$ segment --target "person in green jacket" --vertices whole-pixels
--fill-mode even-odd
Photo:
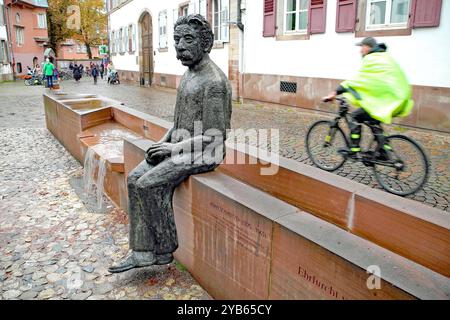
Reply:
[[[373,38],[369,37],[364,39],[356,45],[361,46],[361,53],[363,57],[362,67],[358,74],[353,79],[342,82],[335,92],[331,93],[326,99],[332,100],[338,95],[342,95],[354,106],[359,108],[351,114],[350,128],[351,132],[350,150],[342,150],[342,152],[353,155],[361,151],[360,145],[361,135],[361,123],[368,122],[371,124],[371,128],[378,143],[382,144],[385,150],[390,150],[390,146],[384,141],[384,133],[379,123],[391,124],[394,117],[405,117],[409,115],[413,109],[414,103],[412,99],[412,91],[405,74],[400,67],[387,52],[387,46],[383,43],[379,43]]]
[[[53,88],[53,84],[54,68],[55,68],[53,64],[53,63],[50,62],[49,58],[47,58],[43,68],[44,75],[46,79],[47,83],[47,86],[51,89]]]

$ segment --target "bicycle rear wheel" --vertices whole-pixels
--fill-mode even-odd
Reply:
[[[347,141],[341,128],[333,128],[333,122],[322,120],[324,121],[319,121],[313,124],[308,131],[306,137],[306,147],[309,157],[316,166],[326,171],[334,171],[340,168],[345,163],[346,159],[342,154],[338,153],[338,149],[347,147]]]
[[[417,142],[410,138],[402,135],[394,135],[387,137],[387,141],[392,150],[388,152],[390,160],[385,165],[379,164],[375,164],[373,168],[376,178],[380,185],[388,192],[401,196],[406,196],[417,192],[427,181],[429,173],[429,162],[426,154],[422,147]]]

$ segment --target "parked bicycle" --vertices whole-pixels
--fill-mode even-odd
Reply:
[[[70,70],[61,70],[59,76],[61,80],[69,80],[73,79],[73,72]]]
[[[320,120],[314,123],[309,129],[306,136],[306,146],[309,157],[316,166],[324,170],[332,172],[341,168],[348,159],[363,163],[366,166],[372,168],[377,181],[385,190],[396,195],[405,196],[415,193],[426,183],[429,172],[429,161],[422,147],[413,139],[403,135],[380,136],[379,132],[383,132],[378,121],[363,122],[371,129],[372,138],[366,150],[351,156],[343,151],[350,148],[349,135],[345,135],[343,123],[349,124],[349,103],[343,98],[336,98],[340,105],[338,115],[333,121]],[[332,102],[328,100],[323,102]]]
[[[36,74],[36,72],[33,72],[30,78],[24,80],[25,85],[27,86],[38,85],[42,85],[44,81],[42,80],[44,80],[42,75]]]

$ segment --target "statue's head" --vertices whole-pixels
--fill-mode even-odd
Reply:
[[[177,59],[179,59],[184,66],[192,67],[198,64],[206,54],[210,53],[214,40],[214,36],[209,23],[202,15],[197,14],[180,17],[174,25],[174,35],[175,47],[177,54]]]

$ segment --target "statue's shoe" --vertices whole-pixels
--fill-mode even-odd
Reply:
[[[168,254],[156,255],[156,260],[155,264],[158,265],[163,265],[170,264],[173,260],[174,258],[172,253],[166,253]]]
[[[151,266],[156,264],[157,260],[153,253],[149,252],[144,253],[138,252],[132,252],[127,258],[120,263],[109,268],[108,271],[111,273],[119,273],[127,271],[135,268],[139,268]]]

